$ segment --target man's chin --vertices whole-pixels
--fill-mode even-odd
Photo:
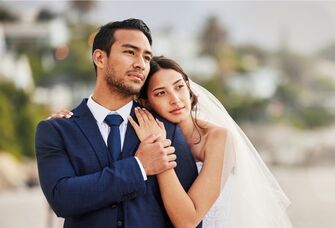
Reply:
[[[130,92],[134,95],[135,95],[139,94],[143,85],[142,83],[137,83],[135,84],[127,87],[129,92]]]
[[[128,87],[128,91],[132,93],[133,95],[137,95],[140,91],[142,87],[142,84],[135,84],[137,85],[130,86]]]
[[[121,92],[126,95],[138,95],[140,91],[141,87],[124,87],[120,89],[120,93]]]
[[[119,84],[109,84],[109,88],[113,91],[117,90],[119,93],[128,96],[133,95],[137,95],[140,91],[142,87],[142,84],[131,85]]]

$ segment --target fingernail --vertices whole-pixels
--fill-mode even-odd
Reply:
[[[67,113],[66,118],[69,118],[73,115],[68,114]]]

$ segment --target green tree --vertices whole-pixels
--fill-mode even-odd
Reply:
[[[54,80],[58,78],[61,81],[69,83],[74,82],[91,82],[95,80],[95,74],[93,64],[90,58],[90,48],[88,44],[87,45],[87,40],[82,38],[74,39],[69,43],[69,54],[65,59],[61,60],[56,60],[54,67],[45,75],[50,79],[52,78]]]
[[[95,1],[93,0],[84,0],[86,1],[80,0],[72,0],[71,2],[70,0],[71,7],[78,12],[78,14],[82,15],[89,12],[90,11],[95,7]]]
[[[210,16],[207,20],[203,29],[200,34],[201,50],[201,54],[206,54],[214,57],[218,59],[227,41],[227,34],[226,32],[221,26],[218,19],[214,16]]]
[[[0,22],[13,22],[18,20],[17,16],[16,16],[6,8],[5,7],[0,5]]]
[[[9,99],[8,100],[8,96],[4,95],[0,90],[0,117],[1,115],[0,122],[0,151],[7,151],[17,156],[19,155],[19,149],[17,145],[16,132],[13,115],[13,113],[15,113]]]
[[[286,113],[287,113],[291,114],[296,112],[300,108],[300,104],[299,95],[301,91],[301,88],[297,86],[293,83],[283,83],[278,86],[276,91],[274,95],[274,99],[278,100],[280,102],[285,105]]]
[[[78,33],[80,37],[85,31],[85,25],[89,24],[88,19],[88,14],[95,8],[96,4],[97,3],[93,0],[84,0],[86,1],[80,0],[72,0],[68,3],[70,3],[70,7],[73,13],[72,17],[72,21],[74,25],[78,25],[74,27],[77,35]]]
[[[38,14],[36,18],[36,20],[42,22],[49,21],[56,17],[56,14],[47,9],[41,9]]]
[[[32,157],[34,156],[34,135],[36,123],[41,117],[45,117],[47,112],[46,108],[35,105],[31,102],[29,94],[25,93],[23,90],[15,88],[14,84],[7,82],[0,82],[0,139],[0,149],[5,150],[19,157],[21,156]]]
[[[266,99],[255,99],[249,96],[241,95],[230,92],[228,87],[222,86],[218,78],[213,78],[201,84],[206,88],[222,103],[234,120],[239,121],[247,120],[258,121],[262,121],[266,120],[265,110],[267,105],[269,101]]]
[[[312,106],[306,107],[302,107],[293,115],[289,116],[289,120],[293,125],[294,126],[300,128],[314,128],[321,127],[325,126],[334,120],[334,115],[327,110],[323,107],[319,105],[314,105]]]

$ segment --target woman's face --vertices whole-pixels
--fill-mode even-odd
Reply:
[[[169,69],[161,69],[154,74],[153,74],[149,81],[147,94],[149,106],[157,113],[163,117],[171,122],[175,123],[179,123],[190,116],[191,106],[190,93],[188,88],[181,74],[175,70]]]

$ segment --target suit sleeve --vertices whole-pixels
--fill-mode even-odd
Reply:
[[[82,176],[77,176],[66,151],[62,136],[53,124],[48,121],[41,121],[37,127],[36,134],[36,154],[41,187],[49,203],[59,217],[70,217],[101,209],[120,202],[134,198],[138,195],[144,194],[146,190],[146,185],[144,181],[138,164],[134,157],[129,158],[115,162],[109,167],[106,167],[98,172]]]

